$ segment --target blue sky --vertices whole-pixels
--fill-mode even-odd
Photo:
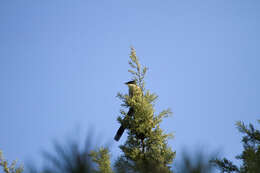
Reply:
[[[143,1],[96,0],[92,1],[81,0],[73,1],[24,1],[15,0],[0,2],[0,110],[0,146],[9,160],[18,158],[22,162],[32,159],[41,160],[41,151],[51,149],[54,140],[64,141],[71,134],[81,134],[82,140],[89,128],[93,127],[92,133],[99,134],[102,138],[103,143],[110,142],[114,158],[119,152],[118,145],[123,143],[126,136],[117,143],[112,140],[119,125],[116,120],[119,114],[120,102],[116,97],[117,92],[127,92],[127,88],[123,83],[131,79],[128,69],[130,46],[135,46],[140,61],[149,68],[146,79],[147,89],[158,94],[159,98],[156,107],[157,112],[165,108],[171,108],[174,115],[163,122],[162,127],[168,132],[174,132],[175,138],[168,143],[177,153],[177,158],[183,146],[192,150],[200,146],[209,151],[220,150],[222,154],[231,159],[241,151],[242,147],[240,142],[241,136],[235,127],[235,122],[239,120],[256,124],[256,119],[260,119],[260,76],[260,48],[260,1],[256,0],[247,1],[241,0],[216,0],[208,1],[204,0],[190,1],[185,0]]]

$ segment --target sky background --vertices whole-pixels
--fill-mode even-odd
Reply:
[[[23,163],[32,160],[39,163],[42,157],[40,153],[44,150],[51,151],[55,139],[61,142],[72,136],[79,136],[82,141],[88,132],[98,140],[100,145],[109,143],[111,147],[113,158],[119,154],[118,146],[126,140],[125,134],[119,143],[112,141],[119,125],[116,120],[119,113],[120,101],[116,96],[117,92],[127,93],[127,88],[123,83],[131,79],[131,75],[127,71],[129,67],[128,63],[130,50],[130,46],[134,46],[141,63],[149,68],[146,78],[146,88],[160,96],[156,106],[157,112],[166,108],[171,108],[174,115],[163,122],[161,127],[168,132],[174,132],[175,138],[169,141],[169,145],[177,152],[177,158],[180,157],[181,150],[185,147],[192,151],[199,146],[209,151],[219,150],[225,156],[231,159],[242,151],[241,136],[235,127],[235,122],[241,120],[247,123],[251,122],[258,127],[255,120],[260,119],[260,67],[260,0],[199,0],[195,1],[181,0],[160,0],[140,1],[101,0],[89,1],[85,0],[67,1],[55,0],[36,1],[2,0],[0,4],[0,139],[0,147],[8,160],[18,159]]]

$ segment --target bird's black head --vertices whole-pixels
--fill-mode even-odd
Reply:
[[[124,83],[127,85],[130,84],[135,84],[136,86],[136,81],[134,80]]]

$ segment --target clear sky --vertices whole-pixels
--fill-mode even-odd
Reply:
[[[178,0],[152,0],[148,1],[140,0],[123,1],[119,0],[79,0],[67,1],[61,0],[27,1],[16,0],[10,1],[1,0],[0,6],[0,146],[9,160],[17,158],[24,162],[29,159],[39,160],[41,151],[51,149],[53,140],[61,141],[78,128],[83,138],[89,128],[93,127],[91,133],[95,133],[102,137],[102,141],[111,143],[114,157],[120,152],[117,146],[125,140],[125,136],[118,144],[112,140],[119,125],[116,120],[119,114],[120,102],[116,97],[117,92],[127,92],[127,88],[123,83],[131,79],[128,69],[130,46],[135,46],[140,61],[149,68],[146,80],[147,88],[159,95],[159,99],[156,106],[158,112],[165,108],[171,108],[174,114],[163,123],[162,127],[168,132],[174,132],[175,138],[168,143],[177,151],[177,158],[184,145],[193,151],[198,144],[211,151],[216,149],[221,150],[223,155],[231,159],[241,151],[242,147],[240,142],[241,136],[235,127],[235,122],[239,120],[256,124],[256,119],[260,119],[260,46],[260,0]]]

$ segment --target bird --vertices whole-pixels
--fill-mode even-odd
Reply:
[[[142,94],[142,90],[141,89],[137,84],[135,80],[133,80],[128,82],[125,83],[127,86],[128,84],[129,96],[131,99],[133,96]],[[124,132],[125,128],[123,125],[121,125],[116,134],[114,138],[114,140],[119,141],[121,137]],[[128,116],[132,117],[134,115],[134,111],[133,107],[130,107],[128,112],[127,115]]]

